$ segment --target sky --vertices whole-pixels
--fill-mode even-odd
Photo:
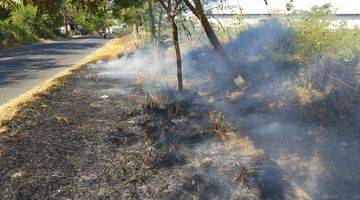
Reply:
[[[294,0],[293,5],[294,3],[295,9],[303,10],[307,10],[315,5],[322,5],[328,3],[332,3],[333,7],[337,9],[337,13],[345,14],[346,13],[355,13],[360,14],[360,0]],[[263,0],[227,0],[228,3],[235,6],[240,5],[244,13],[267,13],[268,11],[265,5]],[[287,0],[268,0],[270,10],[284,10]]]

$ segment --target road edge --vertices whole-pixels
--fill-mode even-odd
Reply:
[[[111,46],[118,45],[117,43],[121,43],[122,40],[130,40],[130,43],[135,43],[131,46],[137,45],[138,41],[131,35],[127,35],[120,38],[113,38],[102,47],[94,51],[83,59],[77,64],[73,65],[41,83],[36,87],[25,93],[19,96],[14,98],[0,107],[0,134],[6,131],[6,125],[14,116],[18,114],[20,110],[26,107],[26,106],[39,99],[41,94],[50,94],[52,89],[64,84],[64,78],[73,75],[75,71],[91,63],[102,60],[111,60],[116,58],[124,53],[124,49],[129,48],[124,44],[124,48],[118,48],[118,51],[114,50]],[[120,39],[120,42],[116,41]]]

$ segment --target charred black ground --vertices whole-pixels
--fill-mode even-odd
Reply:
[[[286,40],[292,30],[276,19],[248,29],[226,45],[226,49],[238,68],[246,74],[249,81],[244,85],[235,87],[225,63],[209,48],[198,48],[184,54],[184,85],[191,90],[181,94],[172,91],[168,84],[174,75],[171,57],[164,51],[159,63],[152,63],[152,52],[144,49],[110,62],[98,62],[64,79],[64,85],[54,88],[50,93],[39,96],[38,100],[23,109],[7,126],[7,131],[1,135],[0,148],[0,197],[4,199],[65,199],[232,199],[358,199],[360,180],[358,169],[360,157],[359,148],[358,119],[359,92],[352,90],[358,86],[356,77],[358,58],[350,61],[325,57],[314,59],[302,73],[299,63],[286,59],[275,59],[269,48],[279,43],[281,49],[288,49]],[[153,93],[159,85],[165,89],[160,93]],[[143,83],[137,85],[139,76]]]
[[[141,87],[127,81],[103,79],[97,77],[93,69],[84,69],[71,76],[63,79],[64,85],[54,88],[50,94],[39,96],[39,100],[31,104],[12,120],[7,123],[8,131],[1,135],[0,150],[0,199],[182,199],[198,198],[203,199],[251,199],[270,198],[281,199],[294,196],[294,189],[290,183],[286,181],[283,172],[253,147],[249,141],[236,134],[217,136],[210,128],[209,112],[212,108],[203,104],[195,104],[193,98],[201,98],[194,94],[186,93],[186,101],[177,99],[175,94],[166,104],[161,104],[143,93]],[[108,96],[103,96],[102,91],[115,85],[120,88],[126,88],[126,93]]]

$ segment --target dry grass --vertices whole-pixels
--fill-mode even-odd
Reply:
[[[210,119],[210,129],[213,133],[217,135],[221,135],[224,131],[224,116],[222,112],[216,112],[214,111],[209,113]]]
[[[325,95],[324,93],[316,89],[311,82],[307,82],[302,86],[298,86],[291,88],[291,92],[293,92],[298,98],[301,105],[306,105],[319,100],[323,99]]]
[[[37,100],[41,99],[41,94],[49,94],[53,89],[62,85],[66,82],[64,78],[74,74],[76,70],[81,68],[90,63],[100,60],[109,60],[114,59],[124,54],[134,51],[142,42],[138,38],[128,35],[120,38],[116,38],[112,40],[103,47],[81,61],[79,64],[75,65],[44,82],[37,87],[26,93],[16,98],[4,105],[0,107],[0,133],[6,131],[5,123],[12,119],[16,115],[24,108],[28,105]]]
[[[132,52],[138,48],[142,45],[142,43],[139,38],[136,37],[132,35],[127,35],[120,38],[113,39],[111,42],[106,45],[100,50],[95,52],[87,59],[86,60],[87,63],[92,62],[99,60],[109,60],[118,58],[118,57],[128,53]]]
[[[142,109],[152,109],[161,107],[161,106],[163,103],[161,97],[149,94],[146,95],[146,96],[137,100],[139,104]]]

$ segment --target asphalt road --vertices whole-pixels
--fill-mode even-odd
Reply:
[[[8,50],[0,50],[0,106],[14,98],[26,92],[39,85],[44,81],[52,77],[67,68],[77,63],[97,49],[101,47],[109,41],[109,38],[104,39],[99,36],[83,36],[81,37],[61,41],[57,41],[53,43],[41,44]]]

